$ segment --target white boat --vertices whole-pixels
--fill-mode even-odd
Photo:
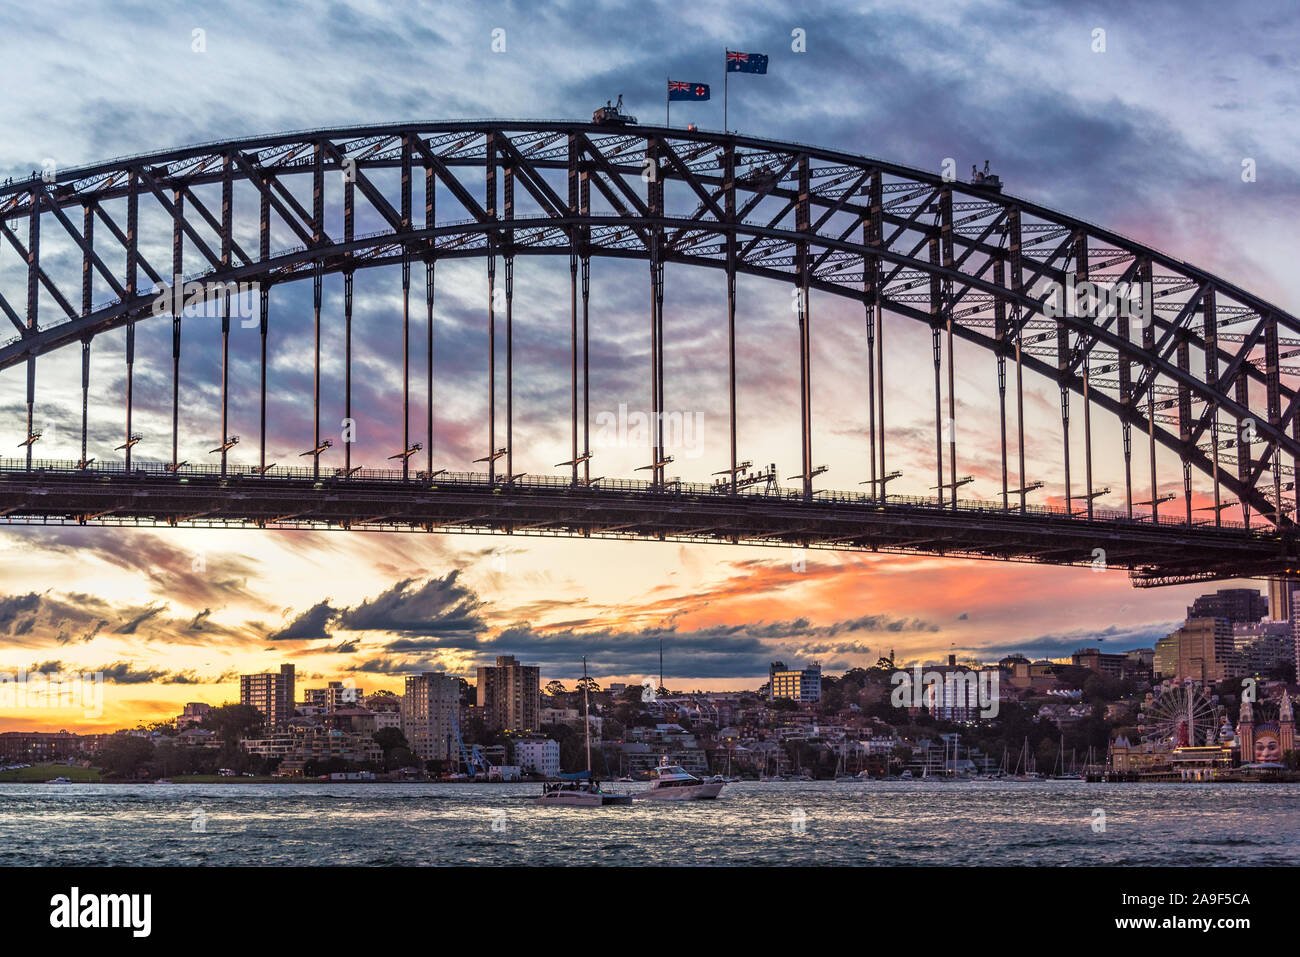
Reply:
[[[652,771],[653,776],[650,788],[635,795],[638,800],[671,800],[675,801],[688,800],[715,799],[724,787],[724,782],[712,781],[706,782],[677,765],[668,764],[666,756],[659,766]]]
[[[574,781],[548,782],[544,784],[543,794],[536,799],[538,804],[550,806],[598,807],[609,805],[623,805],[632,803],[632,796],[628,794],[615,794],[602,790],[599,783],[586,780]]]
[[[599,783],[591,779],[591,752],[589,698],[587,679],[587,659],[583,656],[584,674],[584,708],[586,728],[586,750],[587,770],[585,779],[543,783],[543,794],[536,799],[538,804],[552,806],[595,807],[632,804],[631,794],[616,794],[603,791]]]

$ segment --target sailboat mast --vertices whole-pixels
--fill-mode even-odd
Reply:
[[[591,757],[590,726],[589,701],[589,687],[587,667],[587,658],[584,654],[583,658],[584,676],[583,684],[584,690],[584,720],[586,735],[586,753],[588,780],[590,780],[592,768]]]

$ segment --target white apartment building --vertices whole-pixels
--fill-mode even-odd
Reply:
[[[522,738],[514,740],[515,762],[524,773],[533,773],[549,778],[555,778],[560,772],[560,750],[559,743],[553,739]]]

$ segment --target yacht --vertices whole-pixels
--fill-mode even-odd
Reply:
[[[617,794],[603,791],[599,783],[591,779],[591,753],[589,699],[587,677],[587,658],[583,656],[584,676],[584,707],[586,730],[586,749],[587,767],[585,776],[579,779],[547,782],[543,786],[543,792],[536,800],[538,804],[552,806],[595,807],[632,804],[631,794]]]
[[[665,756],[658,767],[654,769],[650,788],[635,795],[636,799],[649,800],[695,800],[716,798],[724,787],[724,783],[719,781],[704,781],[677,765],[668,764]]]
[[[617,794],[603,791],[599,783],[588,780],[571,781],[545,782],[542,796],[537,798],[537,803],[542,805],[557,806],[596,807],[611,805],[624,805],[632,803],[632,794]]]

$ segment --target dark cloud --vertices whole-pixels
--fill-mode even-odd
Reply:
[[[322,654],[353,654],[360,648],[360,642],[354,639],[341,641],[337,644],[311,647],[298,651],[295,655]]]
[[[13,596],[0,596],[0,632],[7,633],[7,644],[34,647],[78,641],[88,641],[110,622],[100,617],[110,606],[101,600],[82,595],[63,595],[48,592]],[[124,624],[132,617],[128,615],[121,619]]]
[[[975,649],[980,656],[988,660],[994,660],[1008,654],[1022,654],[1032,659],[1044,658],[1055,659],[1067,658],[1080,648],[1105,646],[1106,650],[1116,653],[1138,648],[1151,648],[1160,639],[1172,632],[1181,622],[1164,622],[1144,623],[1126,627],[1116,625],[1095,629],[1080,629],[1064,633],[1040,635],[1027,639],[987,645]]]
[[[0,597],[0,628],[11,633],[16,624],[20,621],[29,620],[40,605],[42,599],[34,591],[25,595],[9,596]]]
[[[284,628],[269,635],[269,640],[306,640],[326,638],[330,637],[326,627],[340,614],[339,610],[330,606],[328,599],[321,601],[296,617]]]
[[[761,677],[772,660],[820,660],[824,667],[842,669],[871,662],[874,651],[863,642],[851,640],[854,634],[937,632],[937,625],[923,620],[876,615],[813,626],[807,619],[722,625],[688,631],[664,626],[639,630],[602,627],[588,623],[586,628],[536,628],[528,622],[514,623],[488,636],[481,628],[452,632],[433,627],[423,632],[408,628],[403,636],[385,643],[380,656],[371,653],[348,669],[379,674],[402,674],[425,670],[445,670],[468,654],[484,663],[499,655],[514,655],[522,661],[539,665],[547,675],[572,675],[585,654],[595,674],[656,674],[662,645],[666,675],[687,678]],[[409,588],[410,582],[400,582],[377,600],[364,606],[383,605]],[[471,590],[457,584],[457,605],[481,605]],[[430,581],[439,584],[438,594],[443,594],[455,575]]]
[[[546,675],[573,676],[580,673],[582,656],[586,655],[593,674],[657,675],[662,642],[665,677],[711,679],[734,678],[758,678],[765,675],[771,660],[798,662],[818,659],[827,669],[841,669],[867,663],[872,650],[861,643],[817,641],[821,637],[845,631],[836,625],[799,628],[793,621],[680,630],[674,628],[566,630],[539,630],[526,623],[511,625],[473,648],[482,661],[496,655],[511,654],[526,662],[539,664]]]
[[[220,638],[232,644],[247,644],[262,638],[255,627],[231,628],[212,621],[208,611],[191,618],[173,618],[166,615],[167,605],[144,606],[125,604],[120,605],[85,593],[49,592],[16,596],[0,596],[0,633],[5,633],[7,644],[34,648],[89,643],[102,635],[132,636],[165,644],[194,644]]]
[[[383,631],[411,635],[449,636],[481,634],[487,627],[479,613],[482,603],[472,591],[458,582],[459,570],[454,570],[439,578],[432,578],[415,588],[411,579],[400,581],[380,595],[342,613],[339,618],[339,627],[355,631]]]
[[[115,629],[116,634],[135,634],[139,626],[160,614],[166,610],[166,606],[156,606],[143,610]]]
[[[237,602],[263,608],[268,607],[262,597],[249,589],[249,579],[260,574],[260,563],[243,555],[195,552],[180,547],[162,535],[139,531],[123,534],[104,534],[102,529],[73,526],[35,526],[10,530],[30,548],[73,557],[79,562],[94,558],[137,575],[152,585],[157,593],[192,606]]]
[[[194,684],[207,683],[207,679],[199,679],[193,671],[172,671],[150,668],[138,668],[127,662],[119,661],[96,668],[84,669],[89,672],[101,673],[106,682],[122,685],[147,684]]]

